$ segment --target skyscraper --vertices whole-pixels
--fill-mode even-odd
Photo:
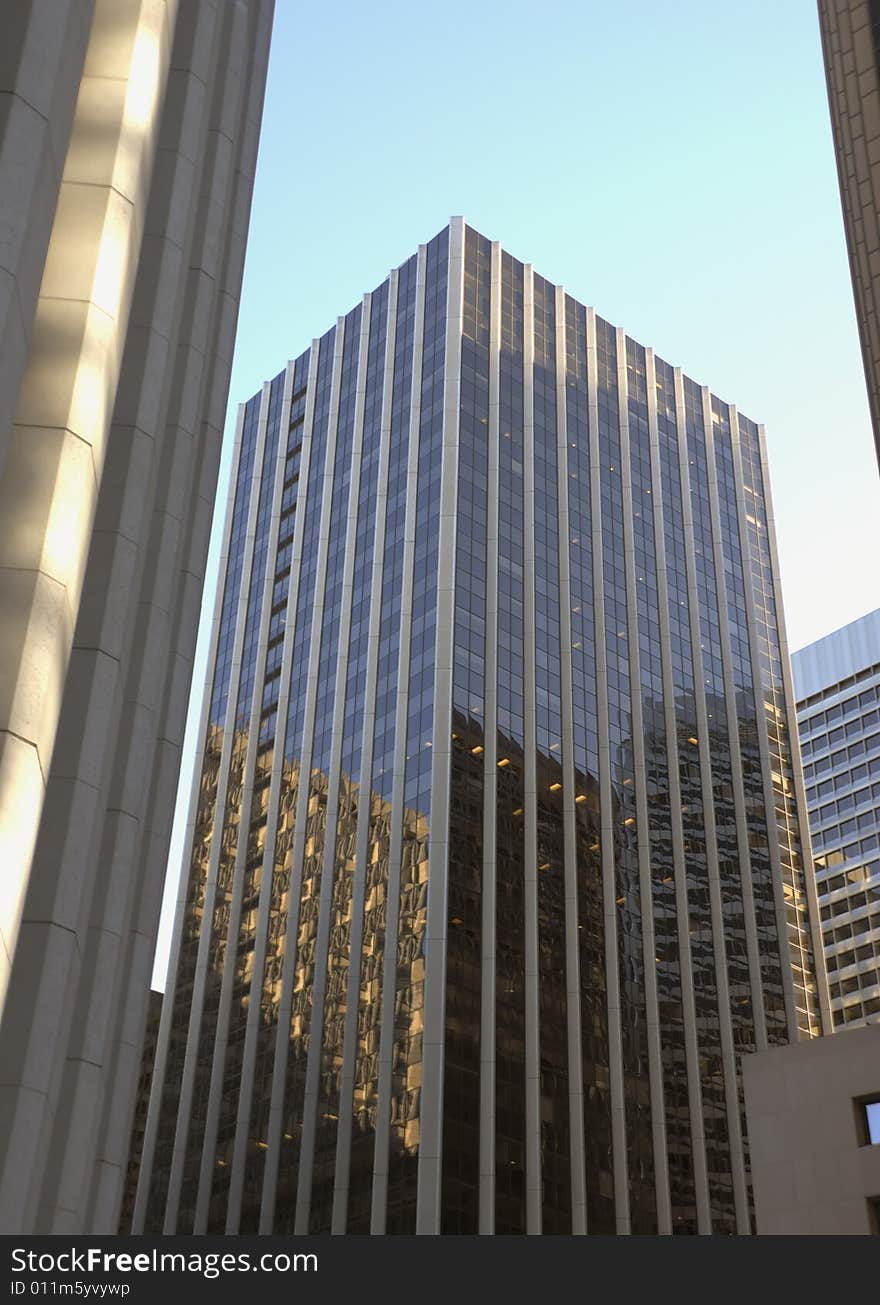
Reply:
[[[875,441],[880,460],[880,271],[880,5],[877,0],[817,0],[834,143],[858,325]]]
[[[0,1225],[4,1232],[115,1232],[118,1223],[215,489],[267,66],[273,0],[20,0],[3,6],[0,42],[0,342],[0,1108]]]
[[[855,1023],[880,1021],[880,610],[870,613],[793,654],[792,661],[822,932],[835,1028]]]
[[[814,969],[815,902],[802,859],[803,788],[793,761],[794,715],[761,429],[456,218],[241,408],[189,834],[134,1220],[134,1231],[481,1233],[749,1232],[750,1201],[738,1053],[821,1032],[828,996]]]

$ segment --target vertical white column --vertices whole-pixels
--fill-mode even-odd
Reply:
[[[771,567],[772,583],[781,661],[787,728],[791,747],[797,817],[800,830],[804,881],[808,905],[813,956],[821,1023],[820,1032],[826,1034],[834,1032],[815,875],[812,870],[812,852],[809,819],[800,753],[795,697],[785,619],[774,514],[764,426],[758,424],[758,440]]]
[[[464,220],[455,216],[450,223],[438,557],[437,619],[431,807],[425,969],[423,1064],[417,1192],[417,1234],[439,1234],[441,1217],[442,1146],[450,793],[452,689],[455,581],[455,556],[464,274]]]
[[[335,331],[327,434],[320,499],[321,505],[310,634],[299,786],[297,796],[291,863],[288,917],[278,1017],[278,1026],[270,1102],[260,1232],[272,1230],[284,1105],[284,1095],[290,1040],[293,988],[298,948],[296,939],[302,883],[307,817],[311,784],[311,765],[324,609],[325,587],[336,451],[336,435],[345,325],[345,317],[338,317]]]
[[[214,914],[228,794],[228,786],[235,732],[235,720],[245,628],[245,622],[255,542],[260,480],[264,452],[268,402],[268,385],[263,385],[256,441],[248,491],[249,503],[235,625],[234,640],[216,798],[213,816],[213,828],[186,1046],[163,1230],[166,1234],[176,1232],[179,1205],[191,1115],[191,1111],[211,943],[214,931]]]
[[[285,621],[274,755],[269,794],[262,870],[264,890],[271,895],[284,763],[293,649],[306,512],[304,497],[298,497],[292,544],[291,567]],[[248,1139],[250,1100],[254,1085],[252,1077],[240,1097],[234,1148],[226,1231],[231,1232],[238,1224]],[[319,353],[318,342],[313,340],[310,353],[302,437],[299,486],[303,492],[308,484],[311,462],[313,427]],[[291,911],[295,917],[298,904],[289,896],[288,929]],[[254,1020],[259,1021],[260,1003],[255,1003]],[[286,448],[289,431],[284,427],[283,436]]]
[[[498,605],[500,382],[501,301],[501,245],[494,241],[491,248],[490,286],[487,500],[487,561],[485,629],[483,856],[481,938],[480,1095],[479,1168],[479,1233],[488,1235],[495,1234],[496,1027],[497,791],[497,609]]]
[[[630,1232],[629,1191],[623,1075],[619,968],[615,901],[616,897],[612,808],[604,590],[598,399],[598,361],[595,311],[587,308],[588,393],[594,612],[594,627],[596,634],[596,661],[603,915],[605,950],[614,1194],[616,1230],[620,1235]]]
[[[585,1236],[587,1229],[586,1176],[578,923],[578,884],[575,801],[570,562],[569,551],[570,532],[569,517],[567,393],[566,388],[567,349],[565,292],[561,285],[555,290],[557,519],[558,524],[560,644],[563,798],[566,1002],[572,1221],[572,1234]]]
[[[679,464],[681,481],[689,619],[701,784],[717,1007],[730,1157],[738,1233],[749,1233],[750,1225],[738,1096],[736,1059],[731,1014],[722,899],[719,869],[713,783],[705,689],[695,552],[694,523],[690,482],[690,468],[685,427],[684,438],[679,440]],[[709,401],[708,391],[703,392],[704,415]]]
[[[653,354],[646,353],[649,431],[654,509],[654,532],[661,645],[665,740],[675,887],[677,932],[691,1139],[691,1156],[694,1178],[698,1228],[702,1233],[709,1230],[708,1182],[704,1140],[693,978],[689,941],[689,919],[685,865],[675,695],[671,664],[671,635],[664,524],[664,499],[658,430],[655,364]],[[682,434],[683,411],[679,406],[676,390],[676,427],[680,441]],[[679,505],[670,502],[669,511],[675,515]]]
[[[739,871],[742,888],[752,1012],[756,1050],[767,1049],[767,1037],[751,865],[749,853],[749,835],[742,767],[736,687],[734,680],[728,609],[728,599],[720,516],[720,497],[714,443],[714,430],[710,411],[708,423],[703,414],[708,471],[713,550],[718,608],[724,692],[737,837]]]
[[[285,739],[296,603],[295,571],[291,568],[286,611],[272,769],[267,806],[267,814],[250,996],[242,1061],[242,1078],[237,1110],[225,1232],[234,1235],[239,1227],[255,1074],[257,1042],[262,1007],[264,972],[275,866],[275,854]],[[273,542],[267,567],[263,614],[269,616],[276,567],[274,563],[280,530],[280,511],[288,449],[294,365],[290,360],[287,370],[280,422],[279,445],[279,473],[275,487],[276,500],[273,504]],[[292,559],[301,553],[305,513],[302,501],[298,501],[292,545]],[[304,443],[301,454],[300,484],[304,489],[308,478],[309,450]],[[265,667],[265,648],[264,644],[259,666]],[[274,520],[277,514],[279,520],[277,529]]]
[[[524,927],[525,1083],[525,1133],[526,1233],[538,1235],[542,1229],[540,1026],[540,976],[537,867],[537,801],[535,639],[535,483],[534,460],[534,336],[535,324],[534,273],[530,263],[523,269],[523,370],[524,604],[524,660],[523,664],[524,716]]]
[[[174,1007],[174,991],[186,912],[192,850],[203,767],[198,763],[193,772],[183,846],[184,851],[178,875],[178,891],[172,942],[168,970],[169,982],[164,996],[153,1071],[153,1087],[147,1113],[132,1226],[132,1233],[143,1233],[160,1115]],[[216,585],[208,656],[198,735],[203,758],[219,642],[221,615],[228,565],[235,493],[231,487],[227,502]],[[230,478],[230,487],[237,485],[240,462],[245,405],[240,405],[237,415]]]
[[[678,730],[675,719],[675,702],[670,669],[669,690],[664,692],[668,711],[671,710],[676,749],[669,754],[670,799],[676,817],[673,826],[677,928],[685,1033],[689,1107],[698,1232],[702,1235],[711,1234],[711,1218],[705,1138],[705,1122],[700,1081],[700,1060],[697,1033],[693,965],[690,944],[690,916],[682,823],[680,816],[682,805],[680,783]],[[681,513],[690,515],[688,481],[681,479],[681,465],[687,462],[686,417],[683,376],[680,367],[674,373],[675,416],[679,462]],[[693,671],[695,690],[696,695],[696,671]],[[691,607],[692,591],[687,595]],[[673,513],[678,505],[672,505]]]
[[[396,329],[398,274],[396,270],[390,274],[388,296],[378,465],[366,676],[365,680],[358,811],[349,970],[344,1031],[335,1178],[331,1230],[334,1235],[346,1232],[350,1168],[354,1079],[357,1058],[366,872],[372,798],[372,773],[379,648],[382,623],[381,603],[383,580],[388,477],[390,454],[390,433]]]
[[[320,1075],[323,1052],[323,1017],[328,975],[331,914],[335,871],[341,760],[353,584],[354,560],[359,499],[365,385],[369,334],[369,303],[368,299],[362,309],[357,378],[357,401],[353,428],[350,478],[346,518],[346,538],[339,620],[339,632],[334,693],[333,724],[326,812],[320,903],[304,1101],[303,1125],[299,1165],[295,1233],[308,1233]]]
[[[244,769],[226,948],[215,1032],[205,1129],[193,1229],[196,1235],[207,1230],[212,1183],[216,1165],[216,1143],[224,1085],[229,1026],[237,965],[241,910],[250,828],[266,655],[282,499],[293,368],[289,362],[285,378],[275,462],[272,470],[272,501],[265,567],[260,603],[259,626],[249,716],[246,757]],[[263,401],[267,414],[272,386],[266,383],[263,390]],[[247,1066],[243,1061],[240,1082],[248,1081]],[[261,889],[261,907],[269,895]],[[254,968],[252,983],[260,981]],[[249,1008],[260,1005],[251,1000]]]
[[[628,379],[625,332],[617,329],[617,363],[627,617],[627,628],[634,772],[637,824],[637,848],[648,1058],[649,1085],[652,1129],[652,1146],[658,1233],[671,1235],[672,1229],[664,1103],[651,870],[651,855],[639,645],[628,400]]]
[[[420,245],[418,251],[410,403],[399,644],[395,712],[395,739],[386,910],[386,926],[382,986],[377,1117],[371,1215],[371,1233],[384,1234],[386,1223],[391,1110],[392,1062],[395,1037],[395,1021],[399,910],[405,779],[413,582],[418,472],[427,246]]]
[[[729,415],[738,524],[743,567],[743,580],[751,662],[756,679],[755,690],[756,723],[762,774],[764,800],[778,934],[784,954],[780,959],[790,1042],[799,1038],[793,982],[779,845],[779,835],[771,770],[767,729],[765,688],[761,671],[752,577],[752,568],[759,559],[753,559],[746,520],[742,459],[740,446],[738,414],[734,408],[729,408]]]

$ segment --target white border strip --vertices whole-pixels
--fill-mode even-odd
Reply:
[[[455,558],[461,359],[463,319],[464,219],[452,217],[449,230],[449,265],[445,353],[443,433],[438,556],[437,631],[434,703],[434,741],[432,765],[432,804],[430,826],[427,925],[425,940],[425,979],[422,1088],[417,1189],[417,1234],[440,1234],[441,1209],[446,960],[450,801],[451,725],[455,583]]]
[[[648,1050],[648,1066],[656,1211],[658,1234],[671,1234],[672,1228],[662,1070],[662,1060],[651,871],[651,853],[639,646],[632,487],[632,469],[629,430],[627,353],[625,331],[617,329],[617,350],[620,447],[621,459],[628,646],[634,777],[636,805],[642,959],[645,985],[645,1014]],[[654,375],[645,350],[646,393],[650,393]],[[652,488],[653,512],[658,509]]]
[[[395,1012],[397,989],[401,863],[403,835],[412,608],[417,496],[425,303],[427,246],[421,244],[418,248],[411,371],[406,494],[398,651],[392,800],[386,904],[386,921],[381,1004],[377,1118],[372,1192],[371,1233],[384,1233],[386,1225],[392,1090],[392,1067],[396,1028]]]
[[[565,291],[561,285],[555,290],[557,507],[559,566],[560,660],[562,741],[565,924],[567,1051],[572,1235],[585,1235],[587,1231],[587,1213],[580,961],[579,948],[578,881],[575,799],[571,613],[569,491],[569,460],[567,406],[567,328]]]
[[[487,561],[485,627],[483,857],[481,923],[480,1098],[479,1161],[479,1234],[494,1235],[495,1227],[496,1138],[497,868],[497,699],[499,492],[501,299],[502,291],[500,243],[491,243],[490,288],[487,496]]]
[[[382,620],[381,602],[382,598],[388,477],[390,456],[390,429],[396,330],[398,273],[395,269],[389,276],[386,310],[386,329],[376,497],[366,678],[364,694],[359,797],[348,983],[344,1037],[331,1234],[345,1234],[347,1226],[353,1117],[354,1081],[359,1044],[360,998],[367,856],[371,821],[373,749],[379,649]]]
[[[273,1230],[290,1036],[293,985],[299,948],[297,937],[303,870],[307,812],[311,785],[311,760],[322,624],[329,528],[335,456],[335,438],[345,319],[339,317],[335,329],[326,444],[320,494],[321,512],[319,525],[314,593],[311,616],[303,733],[291,862],[288,921],[286,932],[269,1116],[260,1223],[260,1233]],[[317,384],[317,371],[314,376],[309,370],[309,399],[313,421]],[[312,348],[313,361],[318,357],[320,342],[314,340]],[[299,582],[300,558],[293,561]]]
[[[287,442],[283,437],[285,418],[289,414],[292,368],[288,365],[285,377],[273,482],[266,560],[258,619],[259,623],[241,800],[226,947],[218,1010],[207,1108],[193,1230],[195,1234],[206,1232],[216,1163],[216,1146],[225,1081],[229,1026],[238,959],[241,911],[253,797],[266,653],[277,548]],[[264,384],[264,398],[268,423],[271,383]],[[247,1064],[242,1062],[240,1083],[248,1080]]]

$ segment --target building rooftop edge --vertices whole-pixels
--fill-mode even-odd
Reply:
[[[796,700],[800,701],[828,689],[830,693],[839,682],[880,661],[880,608],[869,612],[819,639],[792,654],[792,665]]]
[[[676,372],[680,372],[684,380],[701,390],[708,390],[711,397],[727,407],[734,408],[740,417],[760,428],[762,424],[713,391],[711,387],[701,383],[688,374],[682,365],[672,363],[656,352],[653,346],[643,344],[623,328],[617,326],[596,310],[594,306],[586,303],[567,290],[562,282],[552,282],[535,269],[534,263],[514,257],[501,241],[494,241],[473,225],[461,214],[454,214],[425,241],[416,246],[416,250],[394,266],[368,294],[375,293],[395,270],[399,272],[417,253],[421,245],[427,246],[455,224],[461,224],[465,232],[469,230],[491,244],[498,244],[503,252],[525,267],[531,267],[539,278],[555,288],[562,288],[567,296],[581,308],[594,312],[598,318],[616,330],[623,330],[625,337],[638,347],[651,352],[656,360]],[[289,365],[302,357],[311,347],[312,341],[321,339],[337,327],[335,322],[318,335],[312,336],[309,345],[289,358],[285,366],[269,380],[276,379]],[[345,312],[337,315],[337,321],[346,317],[361,305],[359,300]],[[259,395],[259,389],[241,401],[239,406],[243,406]]]

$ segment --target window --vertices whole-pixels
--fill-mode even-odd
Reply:
[[[865,1112],[869,1142],[871,1145],[880,1144],[880,1100],[865,1104]]]
[[[857,1099],[854,1103],[856,1114],[857,1131],[860,1145],[880,1145],[880,1094],[874,1094],[868,1097]]]

